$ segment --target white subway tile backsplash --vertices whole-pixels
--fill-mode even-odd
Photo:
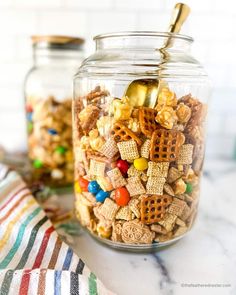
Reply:
[[[2,36],[7,36],[12,35],[12,37],[16,36],[17,35],[30,35],[35,33],[36,31],[37,17],[36,13],[32,11],[28,12],[20,10],[11,10],[9,9],[5,11],[4,10],[0,10],[0,34],[2,39],[4,37]]]
[[[39,24],[37,28],[37,33],[40,34],[51,34],[68,35],[81,36],[85,36],[87,31],[87,15],[76,10],[72,12],[70,11],[63,11],[39,12]]]
[[[155,10],[159,10],[163,7],[162,6],[161,0],[145,0],[147,1],[139,0],[114,0],[116,9],[117,8],[128,9],[132,11],[136,11],[139,10],[143,11],[147,10],[151,11]]]
[[[113,3],[113,0],[98,0],[100,1],[94,0],[62,0],[64,5],[67,7],[73,7],[85,9],[83,8],[89,8],[93,10],[100,10],[105,8],[109,8],[112,7]]]
[[[109,32],[122,31],[135,30],[136,26],[136,15],[132,13],[114,12],[116,11],[112,12],[92,12],[88,14],[89,24],[89,34],[92,36],[103,33]]]
[[[27,0],[11,0],[13,3],[15,7],[26,8],[43,8],[58,7],[61,5],[62,1],[62,0]]]

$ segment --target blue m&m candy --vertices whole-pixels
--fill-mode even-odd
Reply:
[[[88,191],[93,194],[97,194],[101,189],[98,183],[96,182],[98,181],[91,181],[88,186]]]
[[[28,121],[31,122],[32,122],[33,114],[32,112],[28,112],[26,115]]]
[[[48,133],[52,135],[56,135],[57,133],[57,131],[55,129],[51,128],[49,128],[48,131]]]
[[[96,201],[99,202],[103,203],[108,196],[109,198],[109,192],[106,192],[102,190],[100,190],[96,195]]]

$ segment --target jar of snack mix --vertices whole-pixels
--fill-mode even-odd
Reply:
[[[72,138],[72,128],[71,107],[73,92],[72,82],[73,76],[83,60],[83,52],[82,47],[84,40],[80,38],[69,37],[65,36],[32,36],[34,64],[27,75],[25,82],[26,114],[28,137],[28,152],[29,158],[32,164],[32,175],[33,180],[39,180],[50,186],[57,187],[66,186],[73,183],[73,165]]]
[[[201,65],[190,55],[190,49],[193,39],[187,36],[169,33],[149,32],[126,32],[122,33],[106,34],[95,37],[96,52],[84,61],[75,77],[74,84],[73,119],[75,167],[75,212],[79,221],[96,238],[113,247],[137,251],[156,248],[169,244],[179,239],[191,230],[196,217],[199,199],[199,192],[204,154],[204,134],[207,109],[206,105],[210,90],[208,78]]]

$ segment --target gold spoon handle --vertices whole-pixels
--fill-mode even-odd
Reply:
[[[170,25],[168,31],[168,32],[175,33],[179,33],[183,24],[187,18],[190,12],[190,7],[187,5],[183,3],[177,3],[174,8],[171,19]]]

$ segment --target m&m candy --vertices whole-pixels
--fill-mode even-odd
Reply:
[[[58,153],[63,155],[66,151],[66,148],[62,146],[57,146],[59,147],[56,147],[55,151]]]
[[[98,183],[96,182],[98,181],[91,181],[88,186],[88,191],[93,194],[97,194],[101,189]]]
[[[55,135],[59,133],[55,130],[56,129],[51,128],[50,129],[49,127],[48,132],[50,135]]]
[[[117,205],[122,206],[126,206],[130,200],[130,195],[128,191],[125,187],[120,187],[115,190],[115,194],[114,197],[117,204]]]
[[[88,189],[89,181],[82,177],[81,176],[78,180],[79,185],[82,191],[84,191],[84,192],[88,191]]]
[[[186,191],[184,192],[189,193],[191,193],[193,189],[193,188],[191,183],[186,183]]]
[[[38,169],[42,167],[43,165],[42,161],[38,159],[37,159],[33,161],[33,164],[34,168]]]
[[[143,158],[137,158],[139,159],[135,159],[133,165],[134,163],[134,167],[138,170],[143,171],[141,170],[146,170],[148,167],[148,163],[147,159]]]
[[[103,203],[108,196],[109,198],[110,193],[109,195],[109,192],[106,192],[102,190],[100,190],[96,195],[96,201],[99,202]]]
[[[81,193],[82,191],[82,190],[78,182],[76,181],[74,184],[74,189],[76,193]]]
[[[27,121],[32,122],[33,117],[33,113],[32,112],[28,112],[26,115],[27,119]]]
[[[123,160],[121,160],[121,159],[117,161],[116,165],[119,169],[123,175],[126,175],[129,168],[129,165],[127,161]]]

